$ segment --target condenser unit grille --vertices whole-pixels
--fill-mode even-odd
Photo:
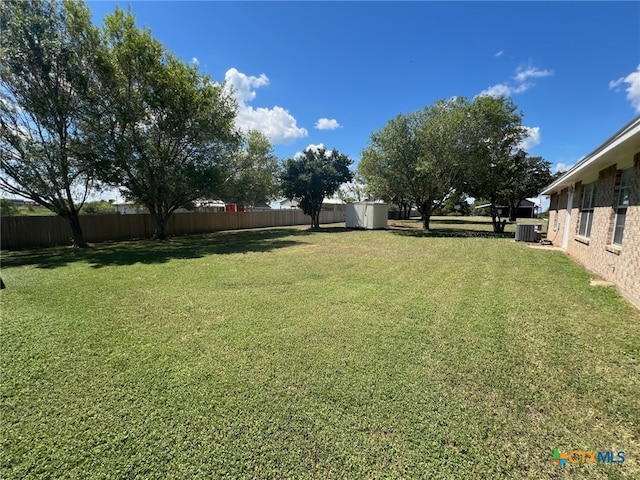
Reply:
[[[534,242],[535,240],[535,233],[536,225],[530,224],[518,224],[516,226],[515,241]]]

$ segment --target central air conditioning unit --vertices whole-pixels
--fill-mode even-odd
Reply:
[[[517,224],[516,227],[515,237],[515,241],[534,242],[540,240],[541,233],[540,232],[541,225],[531,224]]]
[[[355,202],[346,204],[346,219],[345,224],[346,228],[377,229],[383,229],[387,228],[388,211],[389,207],[388,204],[371,202]]]

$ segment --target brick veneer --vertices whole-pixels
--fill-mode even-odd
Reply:
[[[620,183],[620,171],[613,165],[599,172],[597,183],[593,222],[589,239],[578,236],[580,209],[584,187],[581,183],[576,183],[571,212],[567,253],[573,257],[587,268],[607,280],[616,284],[636,305],[640,307],[640,154],[636,154],[631,182],[630,203],[627,213],[621,248],[612,245],[613,227]],[[562,246],[568,196],[568,188],[551,196],[549,215],[548,239],[556,246]]]

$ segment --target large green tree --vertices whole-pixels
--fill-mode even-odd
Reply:
[[[399,115],[387,123],[382,129],[372,134],[369,140],[369,144],[362,152],[357,172],[367,184],[372,197],[389,202],[398,206],[401,218],[403,212],[409,212],[412,204],[411,187],[411,173],[416,162],[417,156],[413,119],[405,115]]]
[[[280,165],[278,159],[273,152],[273,148],[268,138],[260,132],[252,129],[244,136],[243,147],[237,154],[229,176],[225,181],[219,196],[227,202],[252,206],[260,202],[267,202],[276,198],[279,192],[278,175]]]
[[[324,148],[307,148],[302,155],[296,158],[291,158],[285,161],[281,175],[281,186],[283,194],[288,199],[298,201],[303,212],[311,217],[311,228],[320,228],[320,214],[324,198],[335,194],[340,185],[353,179],[353,173],[349,170],[353,162],[347,155],[339,153],[335,148],[329,152]]]
[[[137,28],[133,15],[118,8],[114,13],[105,17],[102,40],[106,51],[100,62],[99,73],[101,88],[96,94],[90,125],[95,134],[95,144],[100,146],[102,153],[101,180],[120,187],[125,197],[145,205],[155,220],[154,239],[166,238],[165,226],[175,209],[189,205],[196,199],[220,196],[224,183],[230,176],[241,138],[234,125],[237,105],[221,84],[216,84],[208,77],[199,73],[196,66],[186,64],[172,54],[145,29]]]
[[[532,157],[522,150],[518,150],[511,158],[507,169],[508,175],[503,185],[501,196],[503,200],[509,207],[509,221],[515,221],[519,203],[526,198],[536,196],[543,188],[551,183],[553,177],[550,171],[550,162],[546,161],[541,157]]]
[[[504,194],[510,183],[518,180],[514,162],[519,145],[526,136],[526,131],[522,125],[522,116],[512,99],[505,97],[480,96],[475,98],[470,107],[466,133],[472,138],[468,166],[465,170],[465,193],[477,198],[486,198],[490,204],[490,212],[494,232],[503,233],[506,220],[502,221],[498,207],[500,201],[504,200]]]
[[[51,210],[66,220],[71,228],[73,244],[78,247],[87,247],[78,215],[86,198],[97,185],[92,174],[95,155],[87,154],[92,148],[82,124],[90,98],[89,93],[95,80],[94,63],[99,47],[97,29],[92,25],[88,8],[80,2],[68,1],[61,3],[54,1],[4,1],[0,5],[0,187],[5,191],[28,198]]]
[[[359,171],[366,179],[372,187],[373,191],[399,203],[415,204],[422,217],[423,229],[429,230],[430,218],[433,210],[440,206],[461,181],[468,147],[467,126],[469,103],[466,99],[459,97],[448,101],[440,100],[422,110],[405,115],[399,115],[390,121],[380,130],[371,135],[368,147],[363,150]]]

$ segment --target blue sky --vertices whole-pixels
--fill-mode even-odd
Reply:
[[[417,110],[439,99],[462,95],[471,98],[482,93],[509,94],[520,108],[532,135],[527,143],[530,154],[542,156],[555,166],[568,167],[595,148],[640,113],[640,2],[257,2],[133,2],[88,2],[97,24],[118,5],[131,8],[140,26],[150,27],[152,34],[185,61],[194,62],[216,81],[226,80],[235,86],[240,106],[239,127],[260,129],[270,137],[279,157],[287,158],[311,145],[323,144],[347,154],[357,163],[370,135],[397,114]]]

